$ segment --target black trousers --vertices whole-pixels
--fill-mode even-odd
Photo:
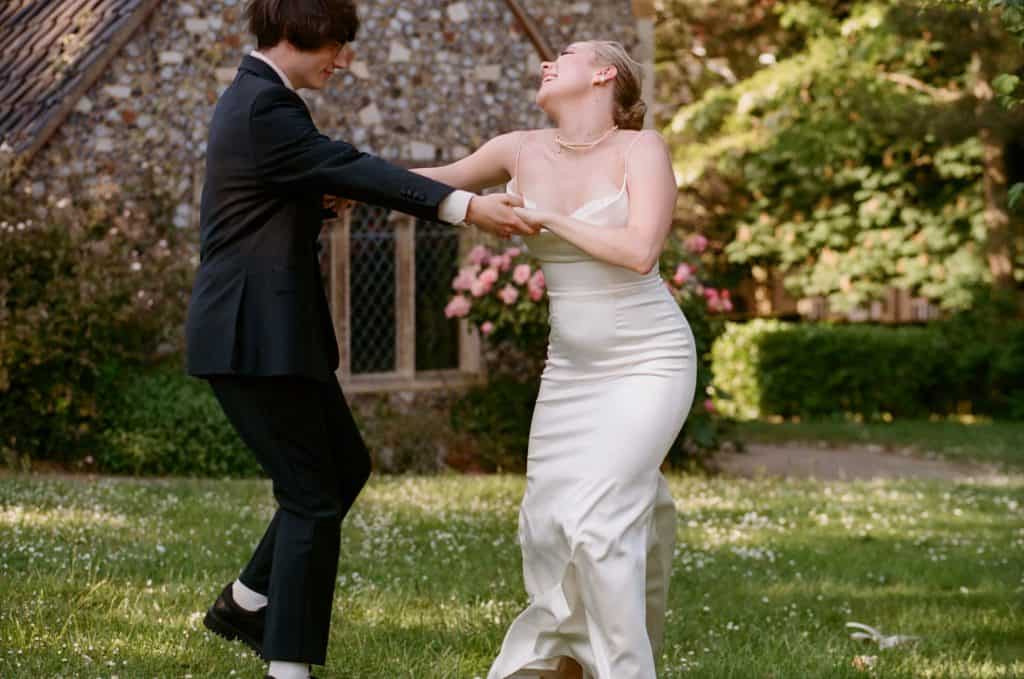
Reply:
[[[271,479],[278,508],[251,559],[238,578],[246,586],[269,597],[263,643],[265,659],[324,665],[338,564],[341,523],[370,475],[370,457],[337,381],[322,382],[292,377],[215,376],[207,378],[227,417]]]

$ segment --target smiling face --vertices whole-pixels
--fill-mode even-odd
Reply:
[[[293,83],[296,88],[305,88],[319,90],[324,88],[336,69],[348,69],[354,58],[354,51],[350,45],[334,42],[315,50],[296,50],[295,57],[291,70],[294,74]]]
[[[537,104],[543,109],[548,110],[553,102],[563,99],[581,97],[591,92],[594,87],[602,85],[615,78],[615,66],[603,66],[597,63],[592,47],[586,43],[575,43],[565,48],[555,61],[542,63],[542,82],[536,98]]]

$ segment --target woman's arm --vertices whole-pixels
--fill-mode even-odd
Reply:
[[[628,159],[629,220],[626,228],[604,228],[576,219],[547,211],[516,208],[516,212],[531,226],[545,226],[566,240],[597,259],[644,274],[657,265],[665,240],[670,230],[676,201],[677,187],[667,146],[661,136],[655,133],[643,133]]]
[[[445,166],[413,169],[413,172],[458,189],[476,192],[505,183],[510,179],[520,138],[518,133],[510,133],[491,139],[472,154],[454,163]]]

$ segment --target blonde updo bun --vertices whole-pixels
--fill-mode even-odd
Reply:
[[[614,122],[622,129],[635,130],[643,130],[647,110],[647,106],[642,97],[643,79],[644,75],[642,65],[630,57],[622,43],[611,41],[591,41],[587,43],[593,50],[596,62],[603,66],[615,66],[617,73],[614,84],[614,101],[615,109],[613,113]]]
[[[615,117],[615,122],[621,129],[634,130],[643,130],[648,106],[643,100],[638,100],[630,108],[625,110],[616,108]]]

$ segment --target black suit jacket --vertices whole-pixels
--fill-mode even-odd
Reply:
[[[302,98],[287,88],[270,66],[255,57],[246,56],[235,79],[218,101],[211,124],[207,149],[206,174],[201,206],[200,262],[191,297],[186,328],[188,373],[198,376],[231,374],[254,376],[293,375],[329,380],[338,366],[337,343],[316,256],[316,242],[323,218],[322,201],[326,193],[401,211],[429,221],[436,219],[439,205],[454,189],[400,168],[339,141],[331,141],[318,131]]]

